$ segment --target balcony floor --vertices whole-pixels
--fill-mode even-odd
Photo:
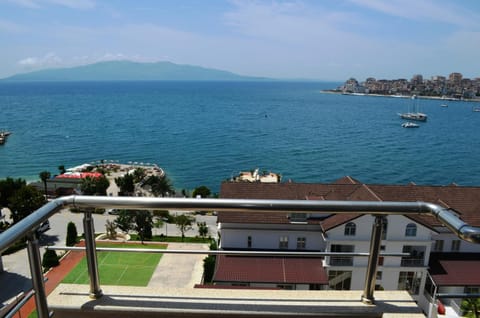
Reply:
[[[407,292],[401,291],[379,291],[375,293],[376,305],[366,305],[360,302],[362,291],[302,291],[213,289],[128,287],[118,286],[102,286],[104,296],[94,301],[88,297],[88,285],[60,284],[48,298],[49,307],[54,310],[56,318],[87,317],[195,317],[263,317],[286,316],[333,317],[406,317],[410,318],[425,317]]]

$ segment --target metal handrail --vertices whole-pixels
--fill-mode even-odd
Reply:
[[[0,234],[0,253],[20,238],[27,236],[29,252],[29,260],[37,307],[38,317],[45,318],[49,316],[43,279],[38,240],[35,230],[41,224],[62,208],[69,206],[80,208],[110,208],[151,210],[155,209],[168,210],[210,210],[228,212],[248,211],[253,212],[323,212],[335,214],[346,213],[372,214],[375,218],[372,232],[368,264],[362,301],[366,303],[374,303],[373,295],[377,265],[380,252],[380,245],[384,216],[391,214],[404,215],[421,214],[430,215],[436,218],[461,239],[474,243],[480,244],[480,227],[471,226],[461,220],[447,209],[435,204],[423,202],[336,201],[314,200],[258,200],[236,199],[208,199],[120,197],[80,196],[72,195],[56,199],[43,206],[4,232]],[[92,213],[88,211],[84,213],[83,223],[84,227],[87,262],[90,279],[90,296],[94,298],[102,297],[99,281]]]
[[[103,252],[125,252],[171,254],[185,254],[208,255],[248,256],[267,256],[290,257],[320,257],[327,256],[356,257],[369,257],[370,253],[356,252],[307,252],[303,251],[299,252],[294,251],[290,252],[260,251],[232,250],[191,250],[159,249],[137,248],[124,248],[102,247],[96,247],[96,251]],[[86,247],[76,246],[46,246],[47,250],[81,251],[85,251]],[[381,253],[380,256],[391,257],[403,257],[409,255],[409,253]]]

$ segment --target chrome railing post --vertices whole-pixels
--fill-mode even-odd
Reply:
[[[373,295],[375,287],[377,267],[380,251],[383,226],[385,220],[385,216],[375,215],[375,219],[374,223],[372,227],[372,232],[370,244],[370,248],[366,273],[364,289],[364,292],[362,296],[362,302],[366,304],[374,304],[374,297]]]
[[[85,239],[86,257],[88,270],[90,281],[90,292],[89,296],[94,299],[99,298],[103,295],[102,291],[100,287],[96,249],[95,237],[94,224],[91,211],[88,211],[84,213],[83,223]]]
[[[32,285],[35,292],[35,299],[37,314],[39,318],[49,318],[49,313],[45,288],[40,251],[40,246],[37,233],[34,231],[27,235],[27,249],[29,261],[30,270],[32,279]]]

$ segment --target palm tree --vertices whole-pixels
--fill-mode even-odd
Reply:
[[[47,180],[50,179],[51,175],[51,173],[47,171],[43,171],[41,172],[40,172],[39,176],[42,181],[44,185],[44,192],[46,198],[47,196]]]
[[[150,185],[152,193],[156,196],[162,195],[161,196],[163,197],[168,194],[172,194],[174,193],[174,189],[172,185],[170,180],[165,176],[157,176],[153,175],[155,176],[150,176],[145,182],[146,185]]]
[[[59,167],[58,165],[58,169],[60,174],[64,174],[66,171],[65,167],[64,165],[60,165]]]

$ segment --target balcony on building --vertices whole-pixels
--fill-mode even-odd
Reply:
[[[275,200],[195,199],[121,197],[70,196],[53,200],[0,235],[0,251],[4,250],[21,237],[27,236],[29,260],[39,318],[47,318],[53,310],[55,317],[190,317],[265,317],[288,316],[333,317],[425,317],[422,312],[408,292],[404,290],[392,290],[374,291],[378,260],[380,253],[383,214],[434,213],[460,237],[475,243],[480,243],[480,230],[454,218],[443,208],[429,203],[336,201]],[[292,290],[265,288],[250,289],[216,286],[203,286],[199,288],[159,288],[144,287],[100,286],[101,278],[98,274],[92,212],[85,212],[84,225],[86,255],[91,285],[60,284],[48,297],[46,296],[35,228],[62,208],[71,205],[78,207],[89,207],[150,210],[154,209],[199,210],[223,211],[231,213],[242,211],[277,213],[288,211],[293,213],[310,212],[350,213],[354,210],[362,214],[371,214],[375,216],[370,249],[366,270],[364,290],[334,290],[336,286],[330,286],[330,290]],[[407,250],[412,256],[404,261],[420,262],[422,249],[412,246]],[[348,256],[327,255],[336,262],[353,265]],[[332,253],[351,253],[351,248],[334,246]],[[346,274],[337,276],[339,284],[349,279]],[[295,257],[307,252],[295,251]],[[218,255],[236,251],[219,251]],[[239,255],[251,253],[243,249]],[[414,258],[413,251],[418,252]]]

